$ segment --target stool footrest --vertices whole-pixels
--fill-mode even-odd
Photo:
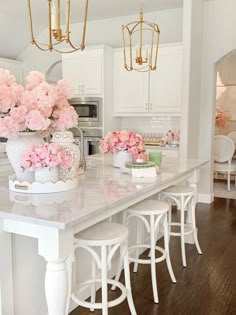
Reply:
[[[184,225],[185,230],[184,235],[189,235],[193,233],[194,229],[185,224]],[[169,225],[167,226],[176,226],[181,227],[181,224],[178,222],[172,222],[167,224]],[[170,230],[169,235],[172,236],[181,236],[181,233],[179,232],[171,232]]]
[[[82,300],[78,298],[79,291],[80,289],[81,291],[82,287],[88,286],[95,283],[100,283],[103,281],[100,279],[92,279],[85,281],[75,288],[73,290],[71,295],[71,299],[77,304],[87,308],[102,309],[102,303],[93,303]],[[128,292],[125,286],[121,283],[112,279],[107,279],[107,283],[113,285],[117,287],[121,290],[121,295],[117,298],[111,301],[108,301],[108,308],[113,307],[121,303],[125,300],[127,296],[127,292]]]
[[[133,251],[138,248],[145,248],[150,249],[150,245],[144,244],[137,244],[139,245],[134,245],[129,247],[129,260],[132,262],[136,262],[142,264],[151,264],[151,259],[142,259],[131,257],[130,254]],[[155,246],[155,249],[163,254],[159,257],[155,259],[156,264],[157,263],[162,261],[166,259],[166,251],[162,248],[158,246]]]

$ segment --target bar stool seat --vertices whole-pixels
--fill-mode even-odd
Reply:
[[[169,207],[168,203],[158,200],[153,200],[147,199],[132,206],[125,210],[124,217],[124,222],[128,227],[129,220],[132,218],[137,218],[139,223],[137,227],[137,237],[136,244],[132,246],[129,246],[129,260],[134,263],[134,272],[137,272],[138,268],[138,264],[150,264],[151,266],[152,285],[153,291],[154,302],[158,303],[159,301],[157,289],[156,270],[156,263],[166,260],[167,266],[172,282],[175,283],[176,281],[171,264],[169,253],[169,239],[167,221],[167,215]],[[140,225],[141,221],[143,223],[146,229],[150,236],[150,244],[141,244],[140,233]],[[164,249],[156,245],[156,238],[161,220],[164,230]],[[149,258],[147,259],[139,259],[139,250],[144,248],[150,249]],[[156,258],[156,251],[158,251],[162,254],[160,257]],[[119,279],[121,270],[121,265],[120,269],[115,279]],[[135,257],[131,256],[134,250],[136,253]]]
[[[164,190],[159,194],[163,195],[172,194],[172,196],[178,196],[179,198],[179,194],[186,196],[190,195],[194,195],[195,192],[194,191],[192,187],[180,185],[173,185]]]
[[[180,185],[171,186],[160,193],[160,200],[168,202],[170,206],[169,211],[168,221],[169,229],[169,236],[180,236],[181,240],[181,244],[182,262],[184,267],[186,267],[185,239],[185,236],[191,234],[193,235],[194,243],[196,247],[199,254],[202,254],[202,252],[198,241],[196,223],[195,215],[196,197],[196,192],[192,187]],[[176,204],[177,208],[181,212],[180,217],[180,222],[173,222],[171,218],[171,203]],[[191,223],[185,223],[185,214],[184,216],[185,211],[189,211],[188,214],[191,219]],[[180,232],[173,232],[170,228],[174,226],[180,226]]]
[[[113,307],[121,303],[127,298],[130,310],[132,315],[136,315],[136,314],[131,291],[128,254],[128,229],[120,224],[108,222],[101,222],[79,233],[75,237],[75,244],[74,249],[82,248],[89,252],[93,258],[92,263],[92,278],[77,285],[70,293],[71,299],[78,305],[88,308],[92,311],[95,309],[101,309],[103,315],[108,315],[108,308]],[[112,279],[108,279],[107,274],[112,258],[118,249],[120,249],[120,256],[124,264],[125,285],[118,281]],[[107,286],[109,284],[117,286],[121,291],[121,295],[117,298],[111,301],[108,301]],[[91,297],[90,302],[86,301],[80,299],[79,295],[82,288],[87,286],[91,286]],[[96,283],[101,283],[102,291],[102,303],[96,303]],[[96,268],[101,269],[101,276],[96,279]],[[72,272],[69,273],[71,279]],[[98,252],[102,254],[99,256]]]

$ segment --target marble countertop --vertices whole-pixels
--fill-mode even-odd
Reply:
[[[94,216],[98,217],[102,219],[108,216],[108,212],[112,215],[124,209],[125,205],[133,204],[156,192],[160,191],[176,182],[177,180],[181,180],[182,176],[207,163],[206,161],[188,160],[187,161],[170,158],[165,158],[162,164],[160,172],[156,178],[134,178],[130,175],[121,173],[119,169],[112,167],[112,157],[109,155],[95,155],[90,157],[87,161],[87,170],[84,174],[79,176],[79,184],[77,188],[66,192],[43,194],[26,194],[9,191],[8,186],[8,178],[6,173],[0,174],[0,218],[18,220],[22,222],[26,222],[63,229],[70,227],[77,226],[89,220],[92,222]]]

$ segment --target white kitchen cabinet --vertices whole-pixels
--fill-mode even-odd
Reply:
[[[16,82],[22,84],[24,83],[24,65],[22,61],[15,60],[3,58],[0,58],[0,68],[8,69],[12,75],[14,75],[16,79]]]
[[[148,91],[146,85],[148,78],[148,73],[138,73],[134,71],[128,71],[124,68],[123,63],[124,65],[123,51],[119,50],[116,50],[114,56],[114,84],[113,95],[114,99],[115,111],[116,114],[121,113],[144,113],[148,108]]]
[[[81,96],[102,95],[103,70],[102,72],[103,66],[102,49],[88,49],[83,51],[78,51],[71,54],[62,54],[62,65],[63,79],[67,79],[73,82],[74,88],[74,96]]]
[[[117,49],[114,56],[114,114],[120,116],[127,116],[140,115],[140,114],[148,116],[155,114],[164,114],[180,116],[181,102],[182,74],[182,47],[180,43],[176,43],[174,44],[170,44],[160,45],[158,55],[158,59],[157,70],[148,72],[127,71],[123,65],[123,52],[121,49]]]

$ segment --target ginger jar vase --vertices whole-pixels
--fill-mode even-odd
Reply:
[[[80,151],[79,146],[75,144],[75,139],[74,141],[73,133],[70,131],[57,131],[53,133],[51,142],[55,143],[60,144],[66,151],[68,155],[70,155],[73,159],[73,163],[72,167],[65,169],[64,169],[59,166],[59,178],[63,181],[65,181],[69,179],[72,179],[78,175],[78,171],[80,158]]]
[[[32,146],[31,145],[44,143],[44,141],[42,137],[35,132],[19,132],[16,136],[8,139],[6,145],[6,152],[9,160],[14,171],[16,175],[17,180],[22,181],[34,182],[34,173],[33,171],[25,170],[23,171],[20,166],[20,160],[22,155],[24,151]]]

